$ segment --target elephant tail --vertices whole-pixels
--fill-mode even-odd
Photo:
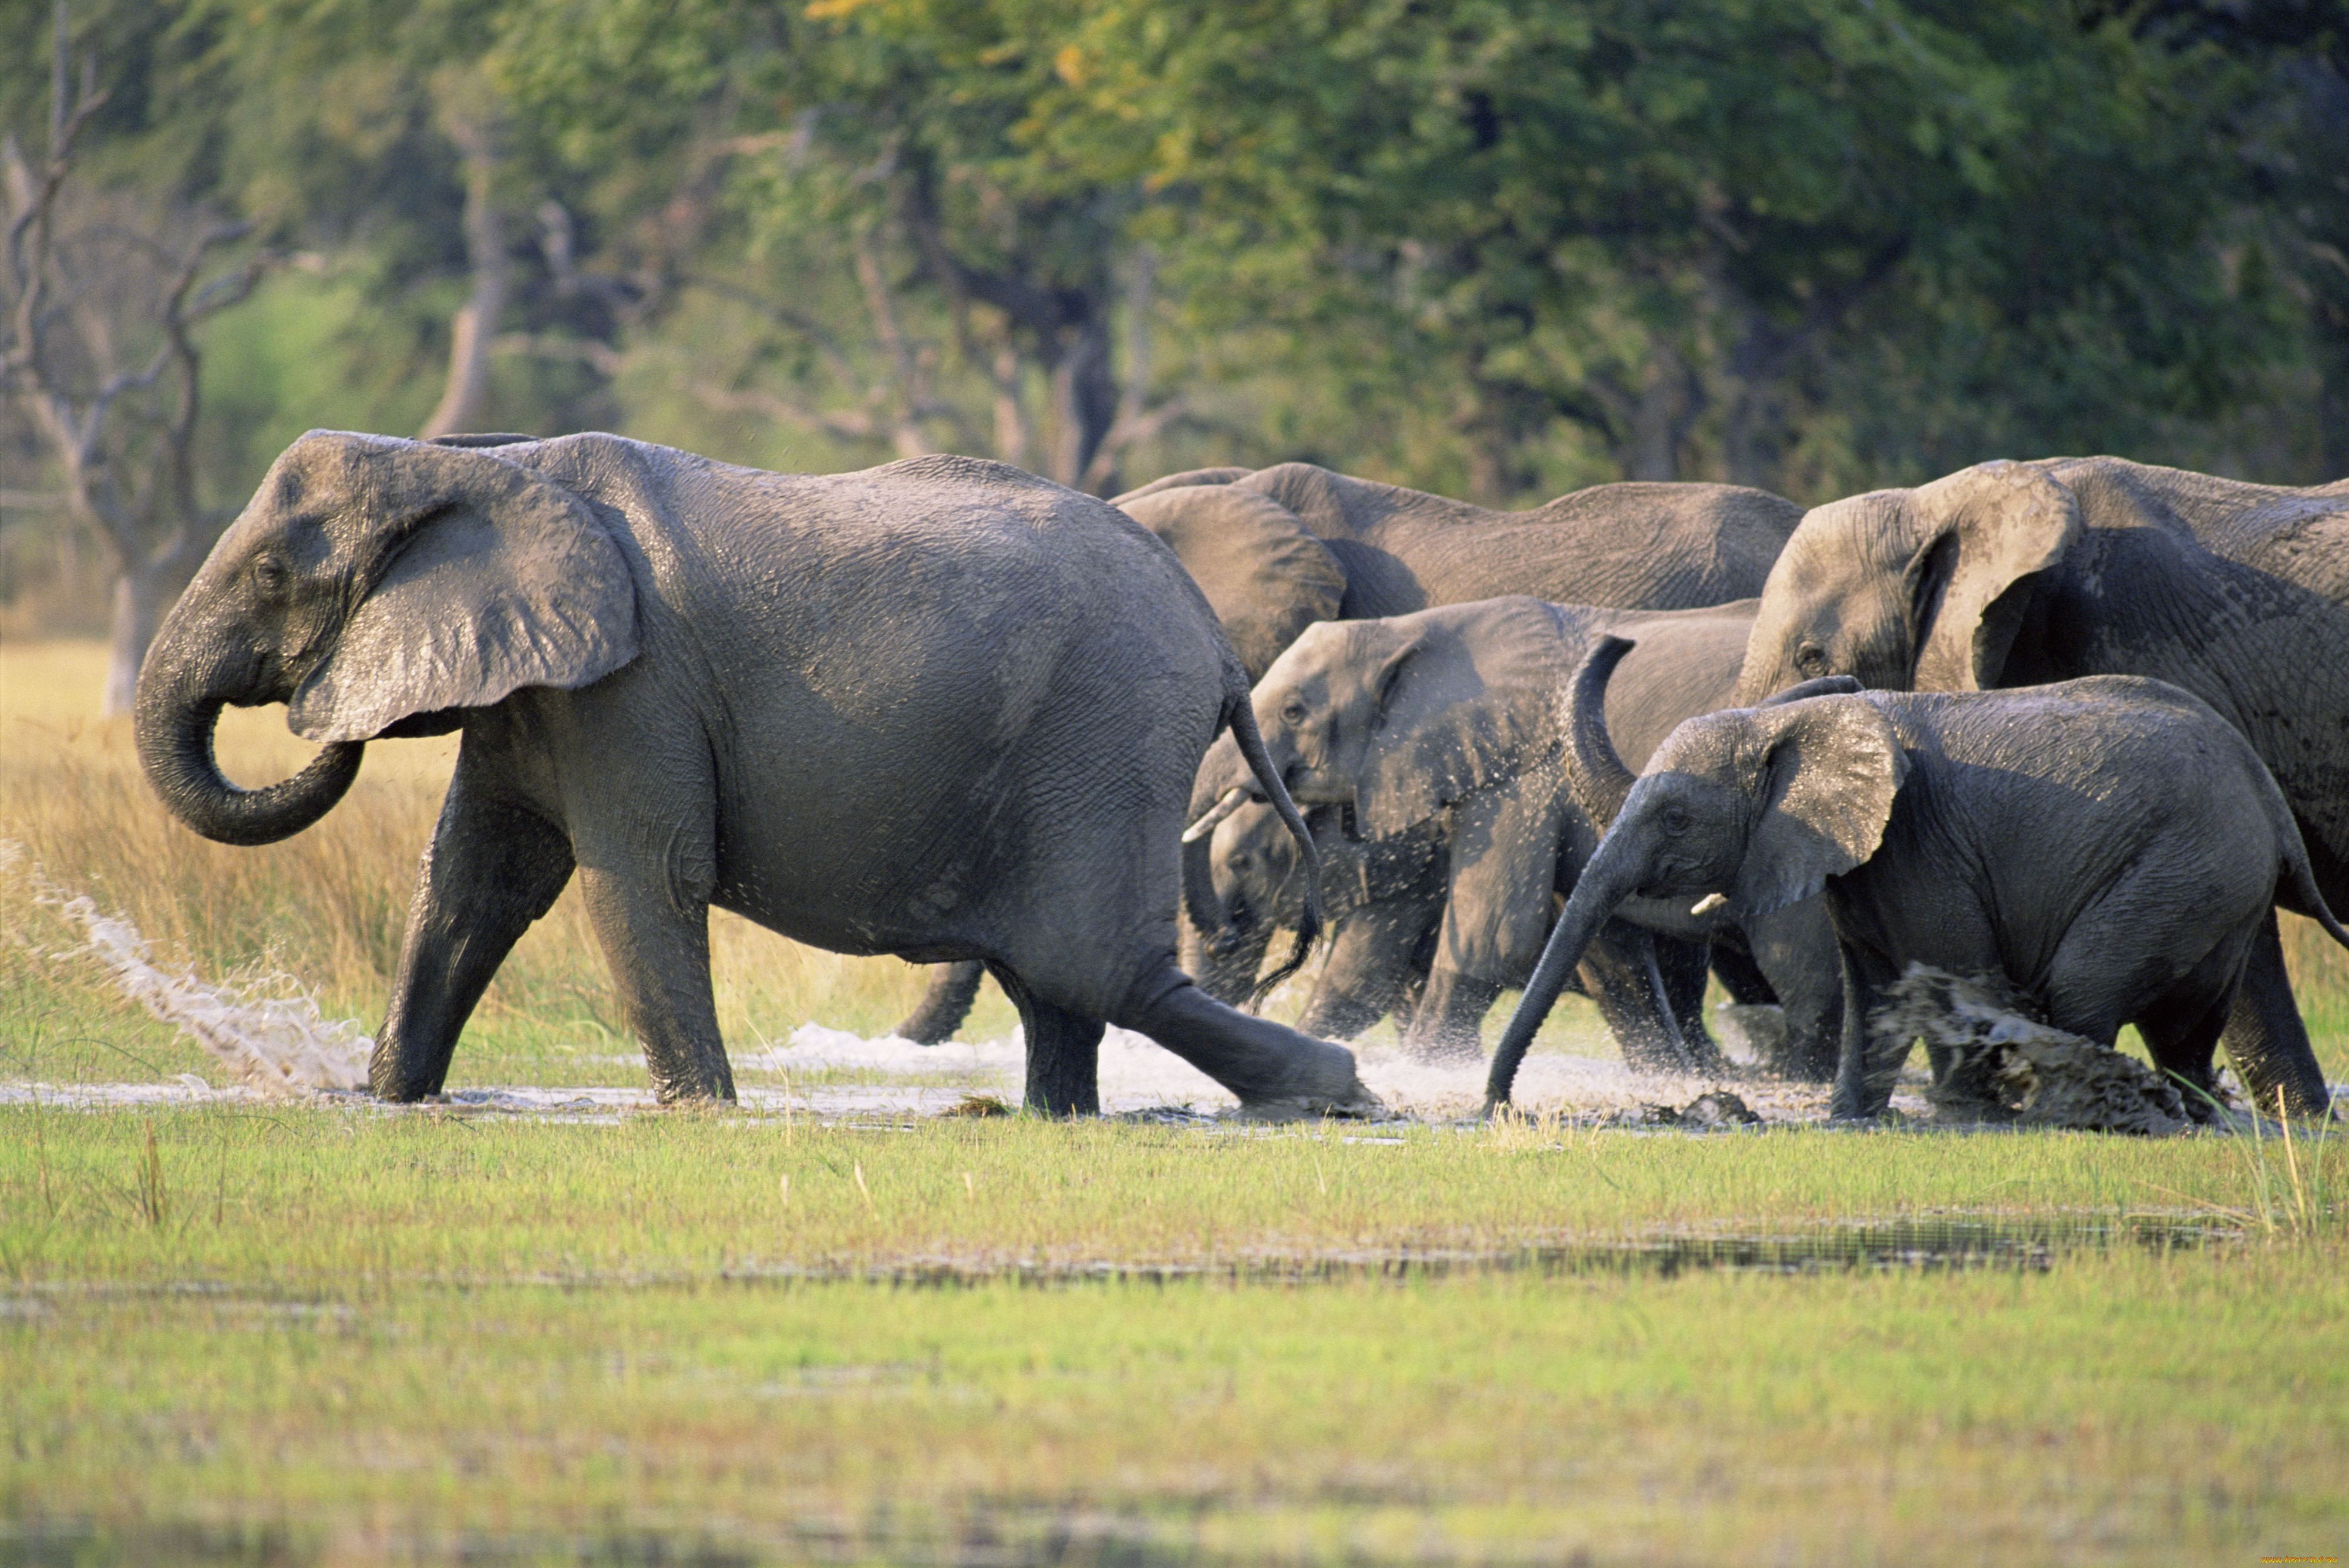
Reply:
[[[2315,920],[2339,946],[2349,950],[2349,935],[2328,905],[2315,879],[2304,843],[2292,816],[2287,813],[2282,815],[2286,837],[2282,846],[2284,862],[2276,901],[2280,907]]]
[[[1250,997],[1251,1005],[1301,969],[1321,928],[1320,869],[1313,836],[1269,757],[1256,722],[1245,671],[1232,656],[1223,720],[1257,782],[1299,846],[1299,863],[1304,876],[1303,904],[1295,944],[1286,961],[1258,981]]]

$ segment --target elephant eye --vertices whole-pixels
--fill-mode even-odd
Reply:
[[[1795,656],[1796,668],[1806,677],[1816,677],[1826,673],[1826,659],[1823,649],[1817,644],[1806,642],[1798,649]]]
[[[1283,722],[1291,725],[1301,725],[1308,717],[1308,710],[1302,702],[1292,701],[1281,709],[1279,716]]]
[[[262,594],[273,597],[280,596],[286,590],[290,576],[285,564],[274,556],[264,556],[255,562],[252,569],[252,575],[256,587]]]
[[[1661,815],[1661,826],[1667,834],[1678,836],[1686,833],[1691,826],[1691,818],[1686,811],[1677,806],[1671,806],[1665,809]]]

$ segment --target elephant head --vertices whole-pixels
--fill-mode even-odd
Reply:
[[[2081,511],[2072,493],[2039,467],[2001,461],[1978,465],[1917,489],[1876,492],[1815,508],[1799,524],[1768,576],[1737,689],[1737,701],[1749,704],[1797,680],[1847,673],[1876,688],[1963,691],[1994,686],[2018,631],[2034,579],[2059,564],[2082,533]]]
[[[523,686],[583,687],[628,662],[637,653],[636,603],[628,567],[611,535],[584,502],[491,449],[313,431],[280,456],[160,628],[140,671],[135,735],[146,774],[171,813],[202,835],[230,844],[269,844],[303,830],[333,806],[350,784],[368,738],[444,732],[460,725],[463,711],[491,705]],[[286,702],[289,728],[326,749],[295,777],[260,790],[241,790],[221,774],[212,746],[221,708]]]
[[[1299,805],[1351,806],[1361,834],[1384,840],[1410,830],[1475,789],[1513,776],[1557,738],[1555,691],[1565,647],[1555,611],[1537,601],[1518,597],[1375,620],[1318,623],[1307,628],[1257,684],[1252,701],[1268,753]],[[1250,792],[1247,765],[1227,736],[1207,753],[1192,798],[1195,824],[1232,809]]]
[[[1244,1004],[1253,992],[1274,931],[1297,926],[1305,903],[1296,843],[1268,802],[1247,801],[1217,824],[1207,841],[1211,921],[1200,929],[1200,952],[1193,977],[1209,995],[1235,1006]],[[1320,838],[1323,811],[1308,808],[1307,820]]]
[[[1568,690],[1568,774],[1577,797],[1599,821],[1613,820],[1562,912],[1493,1062],[1487,1096],[1506,1103],[1522,1054],[1600,928],[1629,898],[1694,899],[1699,911],[1723,907],[1741,920],[1755,918],[1814,896],[1877,853],[1909,765],[1891,722],[1869,699],[1835,678],[1804,685],[1756,706],[1690,718],[1669,735],[1634,780],[1605,738],[1603,702],[1608,675],[1630,645],[1609,636],[1592,649]]]
[[[1208,478],[1181,473],[1117,499],[1116,504],[1171,547],[1207,597],[1252,680],[1259,680],[1278,654],[1308,626],[1337,617],[1346,590],[1347,577],[1329,551],[1295,514],[1262,491],[1230,484],[1222,478],[1247,471],[1211,470]]]

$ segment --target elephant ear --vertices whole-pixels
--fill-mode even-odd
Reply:
[[[1367,835],[1381,839],[1406,832],[1482,787],[1509,780],[1557,751],[1558,741],[1555,692],[1565,679],[1563,646],[1552,611],[1532,600],[1504,601],[1466,628],[1429,623],[1384,653],[1371,680],[1376,725],[1356,794],[1356,820]]]
[[[1346,576],[1329,552],[1291,512],[1261,493],[1211,483],[1160,490],[1121,504],[1127,514],[1172,548],[1206,597],[1253,683],[1308,625],[1336,618],[1346,589]]]
[[[1878,849],[1908,768],[1907,754],[1885,713],[1865,695],[1828,696],[1754,711],[1759,750],[1753,789],[1760,809],[1732,898],[1739,918],[1758,917],[1818,894],[1828,877],[1847,872],[1868,860]]]
[[[582,688],[630,661],[638,652],[636,593],[626,563],[606,527],[579,497],[489,452],[409,442],[382,442],[361,457],[367,472],[357,529],[356,587],[365,590],[323,658],[299,684],[289,704],[289,725],[314,742],[367,739],[436,712],[489,706],[523,686]]]
[[[1911,492],[1906,505],[1923,535],[1905,577],[1915,635],[1914,689],[1930,691],[1982,691],[1995,685],[2022,620],[2033,576],[2058,564],[2077,539],[2083,526],[2077,502],[2069,490],[2040,468],[2013,462],[1994,462],[1975,466]]]

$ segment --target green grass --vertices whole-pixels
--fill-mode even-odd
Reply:
[[[22,1562],[877,1562],[1476,1561],[2200,1563],[2340,1552],[2349,1517],[2349,1141],[1775,1131],[1694,1139],[1516,1123],[1484,1127],[1207,1127],[977,1119],[860,1128],[698,1110],[576,1125],[422,1111],[214,1104],[148,1115],[0,1106],[0,1568]],[[138,781],[124,728],[79,721],[98,667],[88,646],[0,647],[0,831],[57,881],[130,916],[165,961],[218,976],[294,975],[333,1015],[379,1018],[411,875],[450,762],[445,741],[375,746],[353,796],[309,834],[261,851],[207,846],[167,821]],[[2049,1268],[1773,1275],[1532,1268],[1542,1249],[1661,1232],[1743,1234],[1923,1213],[2092,1218],[2152,1211],[2215,1218],[2239,1239],[2168,1255],[2125,1245],[2059,1255]],[[114,1082],[222,1074],[193,1046],[118,995],[18,870],[0,902],[0,1079]],[[641,1083],[575,899],[567,898],[512,957],[459,1047],[452,1085]],[[837,959],[723,919],[713,931],[721,1023],[739,1051],[813,1020],[870,1036],[911,1004],[923,976],[895,961]],[[2349,963],[2295,922],[2289,951],[2327,1072],[2349,1078]],[[240,778],[281,776],[302,759],[273,713],[231,714],[222,754]],[[1283,1265],[1470,1259],[1448,1273]],[[1588,1016],[1568,1010],[1548,1048],[1591,1049]],[[998,1035],[1012,1018],[990,989],[973,1031]]]
[[[204,1544],[231,1558],[360,1562],[485,1552],[546,1561],[674,1560],[697,1544],[734,1557],[927,1562],[989,1538],[1013,1561],[1059,1561],[1357,1560],[2038,1562],[2189,1563],[2336,1548],[2349,1524],[2349,1254],[2337,1206],[2302,1228],[2160,1257],[2129,1247],[2062,1257],[2049,1270],[1798,1276],[1492,1273],[1314,1283],[1121,1281],[930,1288],[776,1272],[904,1272],[937,1262],[1204,1262],[1511,1246],[1672,1228],[1752,1230],[1920,1209],[2244,1208],[2248,1147],[2211,1138],[2155,1145],[2067,1135],[1937,1137],[1794,1132],[1710,1139],[1413,1128],[1400,1144],[1347,1142],[1343,1127],[1244,1132],[1003,1120],[859,1132],[704,1113],[585,1127],[355,1112],[199,1109],[147,1117],[18,1109],[0,1116],[0,1514],[104,1561]],[[2337,1192],[2349,1156],[2334,1138],[2296,1147],[2304,1186]]]

